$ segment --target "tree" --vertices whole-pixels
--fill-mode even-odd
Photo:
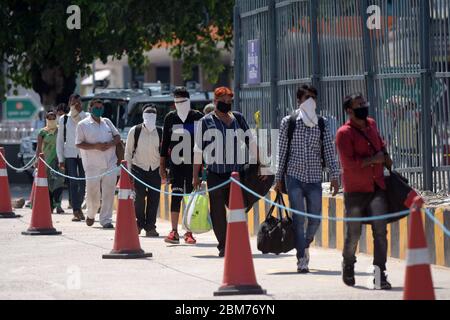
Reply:
[[[0,65],[5,61],[8,65],[6,75],[14,84],[32,88],[40,95],[42,104],[47,107],[68,101],[68,96],[75,90],[77,74],[84,75],[91,72],[90,65],[96,57],[105,63],[109,57],[120,59],[126,53],[132,66],[136,68],[142,67],[144,63],[143,53],[151,48],[165,44],[171,44],[171,53],[175,58],[184,59],[184,75],[189,78],[189,72],[194,64],[202,65],[206,71],[208,79],[214,82],[223,69],[218,60],[220,43],[226,49],[231,49],[232,33],[232,18],[233,0],[176,0],[172,1],[162,0],[48,0],[44,1],[26,0],[0,0]],[[81,13],[81,29],[69,30],[66,23],[70,15],[65,12],[70,5],[78,5]]]

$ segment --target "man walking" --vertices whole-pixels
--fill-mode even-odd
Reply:
[[[297,254],[297,272],[302,273],[309,273],[309,247],[313,240],[319,226],[322,207],[322,173],[324,165],[330,169],[331,185],[334,197],[339,189],[339,170],[335,156],[334,148],[327,121],[323,118],[318,117],[316,113],[316,106],[317,90],[313,87],[302,87],[297,90],[297,101],[299,108],[293,115],[285,117],[281,123],[278,147],[278,165],[275,190],[279,193],[286,186],[291,207],[296,210],[316,215],[319,218],[308,218],[307,228],[305,233],[305,217],[298,214],[293,214],[293,220],[295,232],[295,239]],[[286,181],[283,187],[283,177]]]
[[[342,177],[344,188],[344,202],[347,217],[357,217],[385,215],[388,211],[383,165],[391,166],[392,162],[385,148],[384,142],[380,136],[376,123],[373,119],[368,117],[369,109],[364,97],[360,93],[345,99],[343,106],[349,120],[337,132],[336,143],[343,172]],[[373,265],[380,270],[374,274],[380,274],[380,279],[375,279],[376,288],[386,290],[392,288],[386,277],[387,243],[387,233],[386,220],[376,220],[371,223],[374,242],[374,256]],[[342,277],[345,284],[349,286],[355,286],[354,265],[356,261],[356,251],[361,232],[361,222],[348,222],[343,254]]]
[[[250,146],[250,154],[257,158],[257,146],[249,130],[249,126],[241,113],[232,111],[233,93],[229,88],[223,87],[215,89],[214,96],[214,103],[215,107],[214,111],[205,116],[198,124],[196,131],[195,160],[193,176],[193,184],[196,189],[201,183],[199,173],[202,167],[202,160],[205,160],[207,167],[207,184],[210,189],[227,181],[233,172],[242,172],[244,165],[247,161],[240,161],[239,153],[241,148],[247,144]],[[224,257],[225,251],[227,223],[226,218],[226,210],[229,200],[230,185],[229,184],[221,188],[209,192],[209,197],[211,218],[215,235],[218,241],[219,256]],[[213,145],[215,148],[215,155],[208,154],[207,150]],[[245,135],[240,139],[237,130],[241,130]],[[207,138],[208,132],[216,138],[214,140]]]
[[[57,153],[60,170],[66,170],[67,174],[72,177],[81,178],[85,178],[85,173],[79,151],[75,144],[76,130],[77,124],[88,116],[82,109],[80,95],[74,94],[69,99],[70,112],[66,115],[62,116],[59,121],[59,128],[57,138]],[[70,200],[73,210],[73,217],[72,221],[81,221],[85,219],[82,209],[82,204],[84,200],[85,192],[85,181],[79,180],[69,179],[69,190]]]
[[[108,171],[113,170],[117,163],[116,145],[120,143],[120,138],[119,133],[110,120],[102,117],[104,110],[102,101],[97,99],[92,101],[91,106],[91,114],[79,123],[76,130],[76,145],[81,151],[82,162],[87,176],[92,177],[101,175]],[[86,220],[86,224],[91,227],[94,223],[96,214],[100,206],[100,200],[101,198],[100,224],[106,229],[113,229],[112,218],[113,205],[117,176],[115,172],[96,179],[90,179],[86,181],[87,193],[88,216]]]
[[[190,95],[186,88],[177,88],[174,92],[174,99],[176,110],[168,113],[164,121],[160,163],[160,175],[162,179],[167,179],[166,164],[167,157],[170,157],[170,166],[172,193],[191,193],[193,189],[192,183],[193,161],[194,135],[194,130],[195,122],[201,119],[203,115],[201,112],[191,109]],[[181,196],[172,195],[171,200],[171,216],[172,230],[165,239],[166,243],[179,244],[178,224],[182,198]],[[183,238],[187,244],[195,244],[196,242],[191,232],[187,231]],[[181,150],[175,151],[174,149],[177,145],[186,147]]]
[[[157,111],[155,105],[145,105],[143,112],[143,123],[131,128],[128,134],[125,151],[125,159],[132,172],[137,178],[156,189],[160,189],[161,185],[161,178],[159,173],[160,159],[159,146],[160,148],[160,141],[156,126],[156,121]],[[135,204],[135,210],[139,233],[144,229],[147,237],[158,237],[159,235],[156,229],[156,220],[157,212],[160,200],[160,192],[148,188],[135,180],[134,185],[136,193]]]

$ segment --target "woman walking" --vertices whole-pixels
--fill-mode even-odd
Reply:
[[[39,131],[38,140],[36,152],[36,156],[39,157],[40,152],[44,154],[44,159],[46,163],[56,170],[59,170],[56,147],[57,132],[58,128],[57,123],[57,115],[53,110],[46,113],[46,126]],[[64,185],[64,177],[52,172],[48,167],[47,170],[47,176],[51,207],[52,212],[56,207],[56,212],[60,214],[64,213],[64,211],[61,207],[62,194]]]

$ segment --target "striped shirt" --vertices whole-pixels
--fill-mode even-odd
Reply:
[[[317,183],[322,182],[322,173],[323,173],[321,152],[320,129],[318,125],[311,128],[305,125],[301,118],[297,116],[296,124],[291,143],[289,153],[288,150],[288,129],[289,121],[291,116],[286,116],[281,123],[278,142],[278,167],[276,175],[276,182],[281,181],[284,174],[291,176],[304,183]],[[338,164],[336,160],[334,145],[330,134],[328,121],[324,118],[325,124],[324,139],[323,143],[324,149],[324,157],[326,166],[330,171],[330,176],[331,180],[338,179],[340,174]],[[286,159],[288,156],[287,169],[286,166]]]
[[[245,138],[239,135],[233,139],[233,145],[227,147],[227,135],[236,134],[236,130],[242,129],[245,133],[250,134],[249,126],[241,113],[233,112],[234,117],[229,127],[223,122],[213,112],[200,119],[202,120],[197,124],[194,153],[203,153],[203,158],[209,171],[220,174],[235,172],[241,171],[245,163],[248,163],[248,150],[246,146],[252,139],[250,136],[246,144]],[[221,136],[218,140],[214,135],[210,136],[207,131],[210,130],[216,130]],[[213,147],[214,152],[209,153],[204,151],[210,144],[215,144]],[[239,155],[245,155],[245,162],[239,156]]]

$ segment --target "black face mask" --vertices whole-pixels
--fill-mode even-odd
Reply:
[[[360,107],[362,108],[354,109],[353,110],[354,114],[357,119],[362,120],[366,120],[369,114],[369,108],[367,107]]]
[[[231,111],[232,105],[233,104],[228,104],[224,102],[220,101],[217,104],[217,108],[220,112],[225,113],[227,113]]]

